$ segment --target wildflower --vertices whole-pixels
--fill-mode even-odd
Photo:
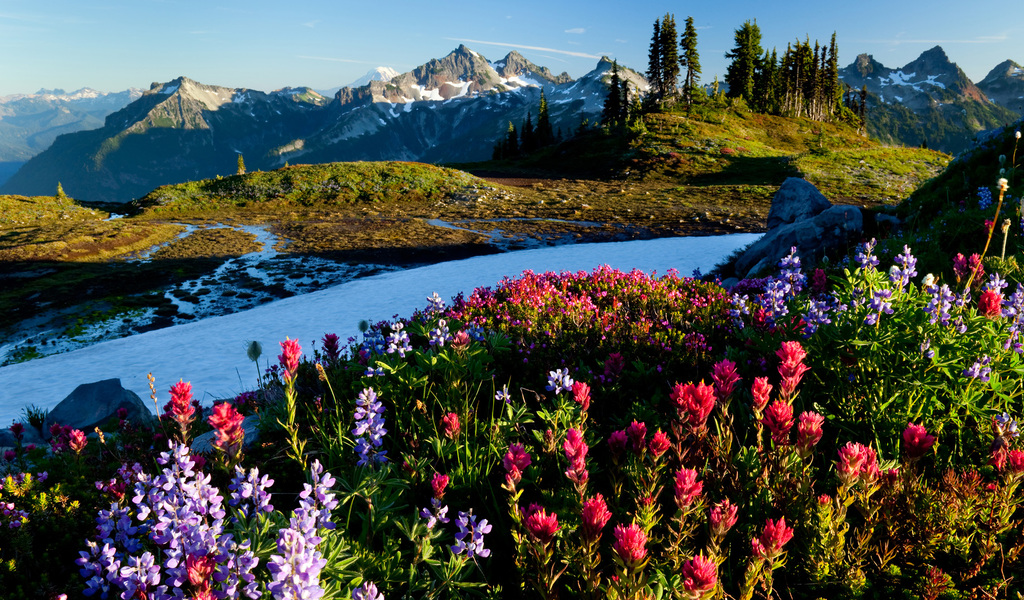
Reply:
[[[323,346],[325,357],[329,362],[337,362],[340,358],[339,338],[336,334],[330,333],[324,335],[321,341]]]
[[[958,283],[974,274],[975,280],[980,280],[984,275],[984,268],[983,268],[980,255],[976,254],[972,254],[969,258],[965,258],[963,255],[958,253],[954,258],[953,270]]]
[[[447,505],[442,506],[442,500],[437,497],[431,498],[431,507],[422,509],[420,515],[428,521],[426,525],[428,529],[433,529],[438,522],[447,524],[451,520],[446,516],[449,509]]]
[[[866,271],[873,271],[879,263],[879,259],[871,254],[876,245],[876,241],[873,237],[869,242],[865,242],[858,245],[856,251],[854,259],[858,264],[860,268]]]
[[[440,297],[436,291],[431,294],[431,296],[427,297],[428,304],[427,311],[430,312],[439,312],[444,310],[446,304],[444,300]]]
[[[994,319],[1002,315],[1002,306],[1003,298],[1002,294],[995,290],[990,289],[983,291],[978,301],[978,314],[990,319]]]
[[[793,409],[791,405],[781,400],[777,400],[768,407],[761,422],[770,430],[773,443],[780,445],[789,445],[789,435],[793,422]]]
[[[646,534],[638,524],[631,524],[627,526],[617,525],[613,531],[615,539],[613,546],[613,550],[629,571],[641,568],[645,564],[647,555],[646,544],[648,540]]]
[[[254,467],[247,472],[239,465],[235,465],[235,473],[228,488],[231,492],[229,505],[238,507],[243,516],[249,517],[255,512],[264,512],[269,513],[273,511],[273,507],[270,503],[271,496],[267,489],[275,482],[266,475],[260,477],[258,469]]]
[[[791,289],[791,285],[781,280],[772,280],[768,285],[765,292],[761,297],[761,302],[766,312],[765,316],[769,322],[773,321],[775,317],[785,316],[789,313],[788,307],[786,303],[786,298],[790,295]]]
[[[930,349],[930,338],[926,338],[920,345],[920,351],[926,358],[930,359],[934,358],[935,352],[934,350]]]
[[[992,369],[988,366],[992,360],[986,355],[985,355],[973,363],[972,366],[964,370],[962,376],[969,377],[985,382],[989,382],[989,375]]]
[[[361,585],[354,589],[352,593],[352,600],[385,600],[383,594],[379,592],[376,584],[370,581],[364,581]]]
[[[434,498],[443,499],[446,488],[450,480],[449,476],[438,473],[435,473],[432,479],[431,484]]]
[[[599,539],[603,528],[608,522],[612,516],[609,510],[602,494],[596,494],[595,496],[586,500],[582,506],[582,526],[584,539],[588,541],[595,541]]]
[[[713,539],[721,540],[736,523],[738,519],[738,506],[733,504],[727,498],[711,507],[709,517],[709,521]]]
[[[358,395],[354,417],[356,423],[351,433],[357,437],[355,450],[360,456],[357,466],[372,466],[376,464],[382,464],[387,461],[386,452],[375,450],[382,446],[383,438],[387,433],[382,415],[385,408],[378,398],[373,388],[366,388]]]
[[[877,480],[879,473],[877,462],[877,455],[874,450],[859,443],[849,442],[838,451],[839,459],[837,466],[837,471],[840,481],[847,485],[852,485],[861,480],[866,484],[870,484]]]
[[[797,440],[797,449],[799,454],[803,457],[809,456],[812,448],[820,441],[823,435],[822,427],[825,419],[822,415],[809,411],[804,411],[799,417]]]
[[[521,479],[523,471],[531,464],[532,460],[530,455],[521,444],[510,444],[509,449],[503,459],[503,465],[506,471],[506,482],[512,485],[518,484]]]
[[[671,443],[667,435],[659,429],[658,429],[652,437],[648,445],[648,448],[656,461],[670,448]]]
[[[628,444],[628,438],[625,430],[619,430],[611,433],[608,439],[609,448],[613,454],[613,458],[617,461],[619,456],[624,452]]]
[[[896,285],[902,290],[918,272],[915,270],[917,260],[911,253],[909,246],[905,245],[904,252],[896,257],[894,268],[890,273],[890,281]]]
[[[768,404],[769,398],[773,387],[768,381],[768,377],[756,377],[752,387],[753,403],[754,412],[760,414]]]
[[[771,519],[767,519],[761,534],[752,541],[755,556],[772,561],[781,554],[783,546],[791,540],[793,536],[793,529],[785,524],[785,518],[781,516],[777,523]]]
[[[865,323],[869,325],[876,325],[882,313],[891,315],[894,312],[890,301],[892,293],[889,289],[878,289],[873,292],[872,299],[869,305],[870,312],[865,319]]]
[[[731,395],[740,379],[734,362],[725,359],[719,362],[714,365],[712,378],[714,382],[714,387],[717,400],[723,402]]]
[[[293,340],[286,337],[285,341],[280,343],[283,352],[278,357],[281,367],[284,371],[283,376],[286,382],[291,381],[296,375],[302,353],[298,340]]]
[[[450,331],[445,319],[439,319],[436,327],[429,332],[429,345],[438,348],[443,348],[445,344],[450,338]]]
[[[499,402],[503,402],[506,404],[511,404],[511,397],[507,385],[506,385],[495,394],[495,400]]]
[[[242,425],[244,418],[229,402],[225,401],[215,405],[211,414],[208,418],[208,424],[215,430],[216,438],[213,445],[224,452],[233,460],[237,457],[241,450],[244,439],[244,432]]]
[[[492,527],[484,518],[478,524],[476,515],[460,511],[457,520],[459,531],[455,534],[456,544],[450,547],[451,551],[456,555],[465,552],[468,558],[485,557],[490,556],[491,550],[484,548],[484,535],[491,531]]]
[[[451,340],[452,347],[458,350],[466,348],[469,344],[471,340],[470,336],[467,332],[463,330],[455,334],[450,338]]]
[[[590,394],[590,387],[588,384],[577,381],[572,384],[573,399],[576,404],[580,405],[583,411],[589,410],[590,403],[591,399]]]
[[[1008,466],[1008,471],[1012,474],[1019,474],[1024,473],[1024,451],[1018,449],[1008,450],[1007,455],[1006,463]]]
[[[670,398],[675,404],[680,420],[686,423],[692,428],[699,428],[705,425],[706,421],[715,405],[714,388],[702,382],[696,385],[692,384],[676,384],[670,394]]]
[[[832,323],[829,316],[830,306],[825,301],[812,299],[808,301],[806,314],[803,316],[805,337],[810,335],[816,332],[820,325],[827,325]]]
[[[459,434],[461,430],[461,427],[458,415],[453,412],[448,412],[442,419],[442,423],[443,435],[449,439],[455,439]]]
[[[19,422],[15,422],[8,428],[19,442],[23,439],[24,431],[24,425]]]
[[[170,400],[169,407],[171,415],[179,424],[181,428],[186,429],[191,422],[195,411],[192,401],[191,383],[186,383],[180,380],[170,388]]]
[[[917,458],[922,456],[932,447],[936,440],[936,437],[928,434],[924,426],[909,422],[902,435],[905,447],[910,458]]]
[[[406,331],[404,331],[404,324],[399,321],[392,326],[392,330],[387,337],[386,341],[387,343],[386,352],[389,354],[398,353],[400,357],[405,358],[406,353],[412,350],[410,339]]]
[[[559,529],[557,514],[553,512],[549,513],[545,509],[535,504],[530,506],[524,524],[530,537],[541,545],[545,545],[551,542]]]
[[[586,468],[585,460],[588,448],[580,431],[574,428],[570,428],[567,433],[566,439],[563,445],[564,452],[569,462],[569,467],[565,473],[567,477],[577,485],[583,485],[588,481],[589,475]]]
[[[703,482],[698,480],[696,470],[688,468],[681,468],[676,474],[674,484],[674,499],[679,510],[686,511],[696,500],[703,490]]]
[[[944,284],[936,290],[933,286],[929,291],[932,297],[925,309],[927,313],[931,316],[930,321],[931,324],[939,323],[941,325],[947,325],[951,317],[949,311],[955,298],[948,285]]]
[[[547,389],[549,391],[553,391],[556,396],[563,391],[571,391],[574,383],[573,379],[569,375],[568,369],[558,369],[553,371],[549,371]]]
[[[625,367],[625,361],[621,354],[616,352],[617,353],[611,353],[604,363],[604,370],[603,375],[606,381],[610,381],[618,378]]]
[[[625,432],[628,439],[628,446],[637,456],[641,456],[646,448],[645,440],[647,432],[646,424],[633,420],[631,424],[626,428]]]
[[[699,554],[682,564],[681,572],[683,587],[687,598],[700,598],[715,588],[718,580],[717,563]]]
[[[781,361],[778,370],[781,377],[780,392],[784,398],[790,398],[801,380],[803,375],[810,368],[802,363],[807,354],[799,342],[794,341],[783,342],[776,354]]]
[[[209,580],[213,574],[216,563],[215,558],[210,555],[205,555],[201,556],[194,554],[188,554],[186,558],[186,571],[188,580],[191,585],[201,588],[209,589]]]
[[[80,454],[87,444],[86,436],[84,432],[77,429],[73,429],[70,434],[70,438],[68,444],[71,450],[77,454]]]
[[[987,210],[992,204],[993,198],[990,189],[986,187],[979,187],[977,191],[979,210]],[[1005,156],[1003,156],[1004,160]]]
[[[802,291],[806,281],[806,276],[801,273],[801,260],[796,254],[797,247],[793,246],[790,253],[779,262],[780,274],[780,278],[790,286],[789,291],[792,295],[797,295]]]

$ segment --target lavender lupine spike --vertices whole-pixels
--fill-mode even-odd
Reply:
[[[569,373],[568,369],[556,369],[558,370],[549,371],[546,389],[553,392],[557,395],[564,391],[571,391],[574,382]]]
[[[378,591],[376,584],[369,581],[364,581],[362,585],[353,590],[352,595],[352,600],[384,600],[384,595]]]
[[[484,548],[484,535],[491,531],[492,527],[485,518],[478,522],[475,514],[459,511],[457,522],[459,530],[455,535],[456,544],[451,547],[451,551],[456,555],[465,552],[468,558],[485,557],[490,556],[491,550]]]
[[[734,326],[738,328],[742,329],[744,325],[743,316],[751,314],[748,304],[749,297],[746,295],[741,296],[736,293],[732,294],[731,303],[732,307],[729,311],[730,316],[732,317]]]
[[[890,281],[897,286],[901,290],[909,283],[911,279],[917,275],[916,266],[917,259],[911,253],[909,246],[905,245],[903,253],[896,256],[894,268],[890,272]]]
[[[780,273],[780,278],[791,286],[788,291],[790,295],[796,296],[804,289],[807,277],[801,271],[801,262],[799,256],[796,254],[797,248],[793,246],[789,255],[783,258],[779,263]]]
[[[254,467],[248,471],[243,470],[240,465],[236,465],[234,475],[229,486],[231,493],[229,505],[238,508],[244,517],[248,518],[259,512],[273,512],[273,507],[270,503],[270,493],[266,490],[275,482],[266,475],[260,477],[258,468]]]
[[[930,316],[930,323],[934,324],[938,323],[943,326],[948,324],[951,317],[949,312],[952,307],[955,297],[948,285],[944,284],[938,289],[933,287],[929,289],[932,297],[925,309]]]
[[[989,278],[989,281],[984,284],[983,290],[988,290],[1000,292],[1008,286],[1008,282],[999,275],[999,273],[992,273]]]
[[[876,325],[882,313],[892,315],[893,311],[890,300],[892,294],[891,290],[885,289],[874,290],[872,300],[869,306],[870,312],[865,319],[865,323],[869,325]]]
[[[443,348],[450,339],[451,337],[449,328],[445,319],[439,319],[435,329],[430,330],[429,335],[429,345],[434,347]]]
[[[875,270],[879,263],[879,259],[872,255],[873,250],[877,243],[873,237],[870,241],[859,244],[854,257],[860,268],[869,271]]]
[[[427,297],[428,304],[427,311],[430,312],[438,312],[443,311],[446,305],[445,301],[440,297],[436,291],[431,294],[431,296]]]
[[[439,522],[447,524],[451,520],[446,516],[449,509],[448,505],[442,505],[442,500],[435,497],[431,501],[431,507],[422,509],[420,515],[427,520],[427,528],[432,529]]]
[[[354,416],[356,422],[351,434],[357,437],[355,450],[360,457],[358,466],[372,466],[387,462],[386,451],[378,450],[382,445],[383,438],[387,433],[382,415],[384,408],[373,388],[366,388],[359,395],[356,402],[357,406]]]
[[[404,329],[404,324],[399,321],[392,326],[392,331],[387,337],[387,344],[386,352],[389,354],[398,353],[400,357],[405,358],[405,353],[411,351],[412,348],[408,334]]]
[[[977,191],[979,210],[985,210],[992,206],[993,197],[990,189],[986,187],[979,187]]]
[[[983,382],[988,382],[992,367],[988,366],[991,362],[990,356],[985,355],[973,363],[972,366],[963,371],[963,376],[979,380]]]
[[[771,319],[788,314],[788,308],[786,304],[786,298],[790,293],[791,285],[781,280],[772,280],[767,286],[765,294],[762,295],[762,303],[768,311],[768,315]]]
[[[822,300],[812,300],[808,301],[807,311],[803,318],[805,323],[804,336],[809,336],[816,332],[819,326],[823,325],[832,324],[829,314],[831,308],[827,302]]]

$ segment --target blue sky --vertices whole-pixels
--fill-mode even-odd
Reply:
[[[695,17],[704,82],[724,73],[735,30],[747,19],[757,19],[765,47],[784,49],[787,43],[808,36],[826,43],[835,30],[843,67],[861,53],[869,53],[888,67],[901,67],[937,43],[976,82],[1006,58],[1024,64],[1024,33],[1019,4],[1005,0],[986,2],[859,0],[854,2],[717,0],[687,3],[646,0],[607,1],[427,2],[423,1],[273,0],[0,0],[0,96],[49,88],[75,89],[88,86],[105,92],[144,87],[183,75],[203,83],[268,91],[286,86],[335,87],[351,82],[379,64],[405,72],[433,58],[443,56],[462,43],[495,61],[514,48],[537,64],[577,77],[592,69],[601,55],[608,55],[633,68],[645,70],[653,21],[671,11],[680,27],[687,16]]]

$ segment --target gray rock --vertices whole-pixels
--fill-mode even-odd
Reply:
[[[767,219],[766,225],[769,231],[779,226],[814,217],[833,205],[816,189],[814,185],[801,178],[789,177],[783,183],[773,198],[771,207]]]
[[[23,447],[32,444],[41,445],[45,443],[44,439],[34,427],[24,422],[24,429],[22,441]],[[0,429],[0,447],[16,447],[16,438],[9,428]]]
[[[216,451],[213,444],[216,438],[216,431],[209,431],[195,438],[190,445],[192,452],[198,454],[203,454],[214,455]],[[258,425],[260,420],[258,415],[251,415],[244,418],[242,425],[244,435],[243,448],[248,448],[258,440]]]
[[[850,242],[859,238],[863,230],[863,215],[857,206],[843,205],[830,207],[811,219],[806,219],[772,229],[750,247],[735,263],[736,276],[747,277],[773,272],[782,258],[790,253],[795,246],[805,272],[812,267],[828,252],[847,247]]]
[[[156,419],[147,406],[137,394],[122,387],[120,380],[115,378],[88,384],[82,384],[50,411],[45,420],[43,434],[49,437],[49,429],[52,424],[68,425],[87,432],[115,417],[119,408],[125,408],[128,412],[128,419],[138,424],[148,425]]]

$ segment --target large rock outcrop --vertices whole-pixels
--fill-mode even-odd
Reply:
[[[741,278],[769,274],[775,270],[780,260],[796,247],[805,271],[816,263],[827,253],[846,248],[862,236],[864,220],[860,207],[846,205],[833,205],[811,184],[804,179],[791,177],[786,179],[774,197],[767,221],[768,231],[762,238],[749,247],[735,263],[734,270],[736,277]]]
[[[149,425],[155,418],[147,406],[137,394],[122,387],[120,379],[115,378],[92,383],[79,385],[75,390],[50,411],[44,422],[43,433],[48,437],[51,424],[67,425],[88,433],[98,426],[117,416],[117,412],[121,407],[128,411],[127,419],[141,425]]]

